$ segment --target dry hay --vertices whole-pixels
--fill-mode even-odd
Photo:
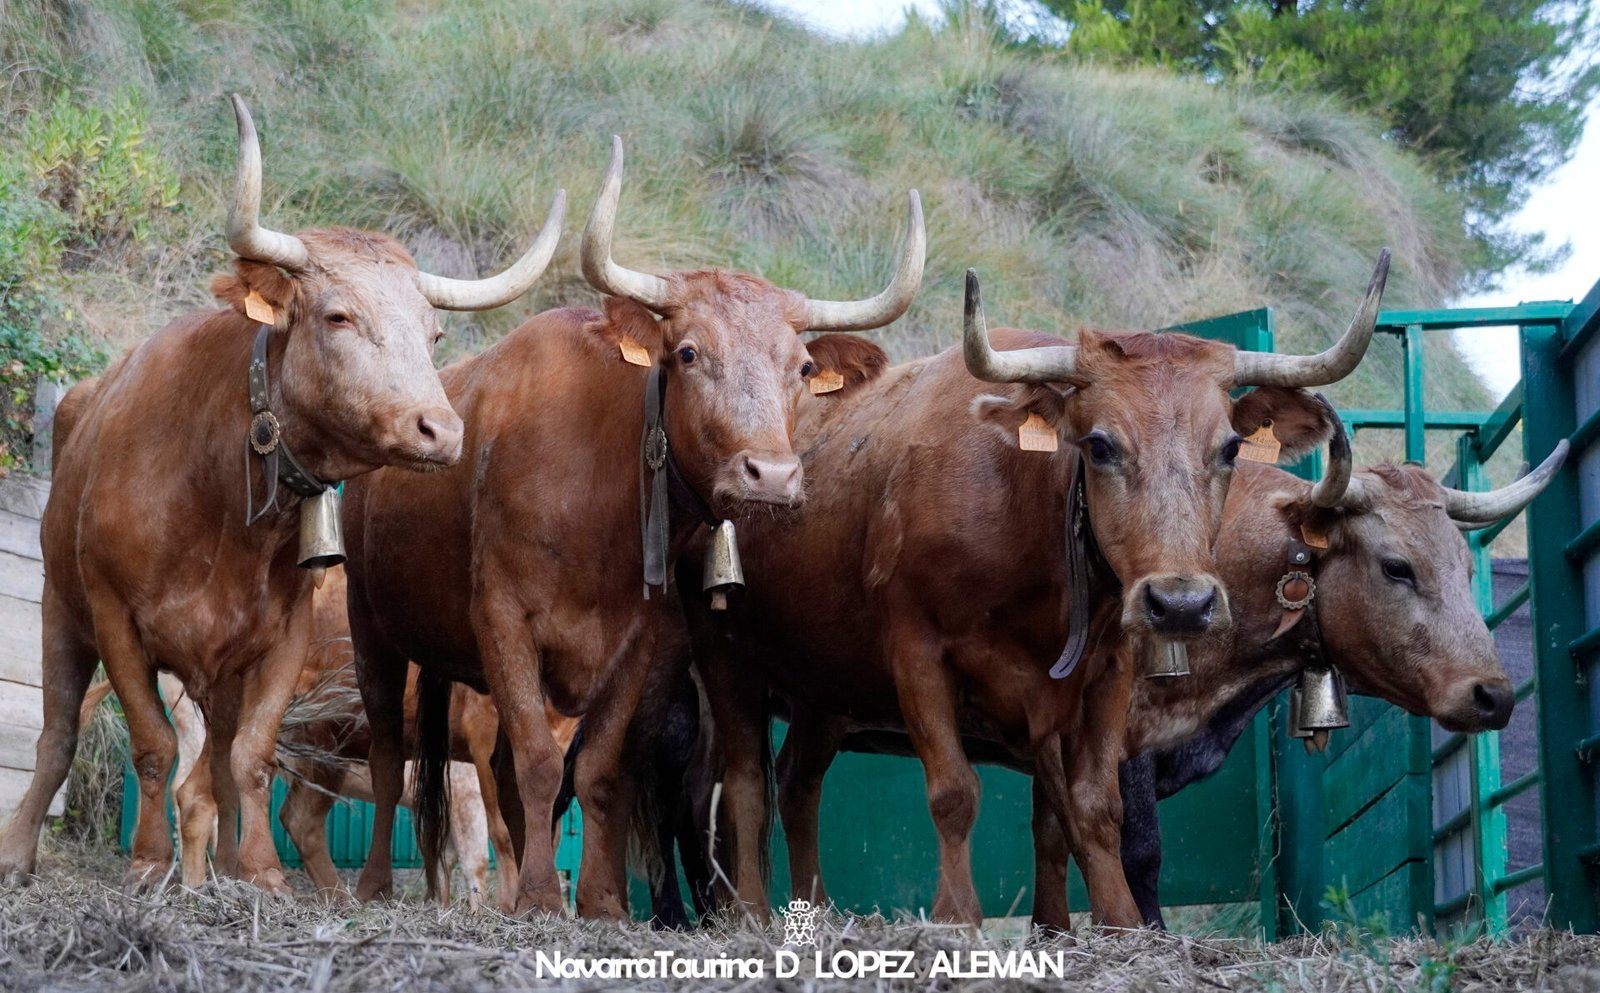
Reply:
[[[919,921],[831,917],[818,925],[818,943],[826,959],[842,949],[914,951],[918,978],[874,981],[771,977],[781,931],[734,923],[687,934],[653,932],[642,926],[556,920],[517,921],[489,911],[473,915],[460,906],[446,911],[412,902],[346,906],[269,899],[247,885],[224,880],[195,891],[174,888],[159,896],[127,894],[109,883],[124,863],[106,859],[92,872],[50,864],[31,886],[0,891],[0,990],[188,990],[239,993],[280,989],[330,991],[404,990],[610,989],[826,990],[869,986],[879,990],[994,990],[1073,989],[1114,991],[1267,990],[1330,993],[1399,990],[1546,990],[1567,993],[1600,989],[1600,939],[1544,930],[1499,944],[1484,940],[1449,947],[1419,939],[1380,940],[1342,928],[1269,945],[1247,940],[1194,938],[1145,932],[1028,939],[1027,949],[1062,954],[1065,979],[928,979],[928,967],[939,951],[1005,950],[1018,944]],[[666,949],[688,958],[757,957],[767,964],[760,979],[559,979],[539,976],[536,952],[558,950],[567,956],[635,957]]]

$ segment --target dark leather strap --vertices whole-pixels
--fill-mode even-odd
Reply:
[[[280,481],[302,499],[317,496],[330,487],[295,460],[282,437],[280,424],[270,408],[270,382],[268,372],[268,345],[272,328],[262,323],[254,340],[248,371],[248,395],[252,418],[245,445],[247,501],[246,522],[248,526],[270,511],[277,508],[277,489]],[[249,459],[252,453],[262,457],[266,499],[259,511],[253,510],[253,487],[250,482]]]
[[[1085,495],[1084,466],[1081,454],[1076,461],[1073,481],[1069,487],[1066,499],[1066,535],[1065,539],[1069,604],[1067,641],[1058,659],[1048,672],[1052,679],[1065,679],[1076,670],[1086,649],[1089,634],[1091,585],[1093,581],[1089,560],[1091,552],[1098,555],[1088,518]]]
[[[1312,587],[1305,606],[1296,610],[1284,609],[1285,619],[1268,643],[1282,639],[1291,654],[1301,660],[1303,669],[1330,670],[1336,679],[1343,678],[1328,659],[1319,621],[1314,571],[1316,561],[1314,551],[1297,536],[1291,535],[1288,539],[1285,552],[1286,564],[1285,578],[1298,572],[1311,578]]]
[[[670,449],[665,428],[665,396],[667,373],[665,366],[657,364],[647,375],[644,399],[644,426],[641,441],[640,474],[640,504],[643,557],[644,598],[649,599],[652,586],[665,588],[669,531],[668,507],[673,504],[700,522],[715,528],[720,521],[690,484]]]

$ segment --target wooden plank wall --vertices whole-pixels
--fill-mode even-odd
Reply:
[[[10,815],[30,780],[35,762],[35,745],[42,723],[40,600],[44,581],[39,540],[39,522],[50,487],[47,481],[14,475],[0,479],[0,820]],[[60,814],[64,798],[59,794],[52,805],[51,814]]]

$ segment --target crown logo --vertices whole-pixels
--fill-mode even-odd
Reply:
[[[784,918],[784,943],[788,945],[803,945],[816,946],[815,921],[817,910],[809,901],[802,899],[792,899],[786,907],[781,908]]]

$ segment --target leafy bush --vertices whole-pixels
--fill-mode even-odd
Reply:
[[[155,216],[178,205],[180,185],[173,168],[153,149],[146,146],[146,114],[132,90],[118,90],[107,107],[78,105],[67,92],[58,94],[47,110],[29,116],[21,133],[27,166],[41,186],[39,195],[58,208],[67,218],[66,253],[81,253],[84,249],[149,238]]]

